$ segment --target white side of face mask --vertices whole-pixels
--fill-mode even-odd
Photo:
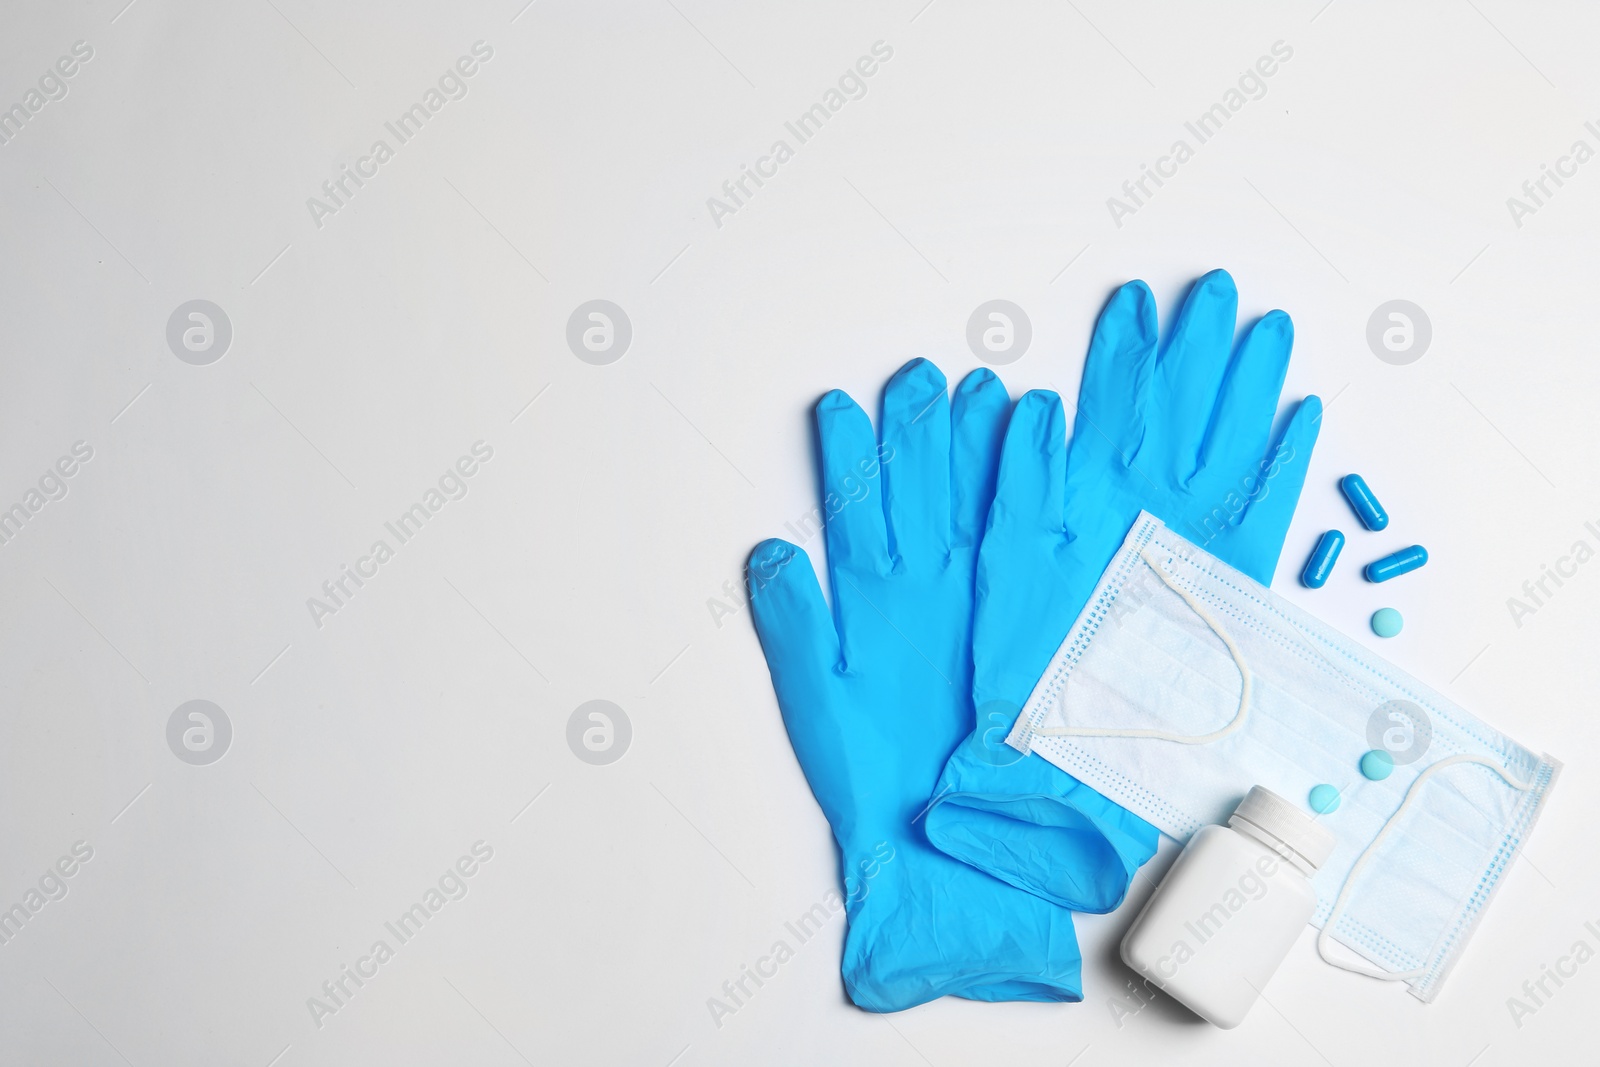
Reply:
[[[1252,784],[1303,799],[1314,785],[1331,784],[1341,791],[1339,809],[1319,818],[1339,842],[1317,875],[1319,948],[1330,963],[1376,977],[1405,981],[1420,999],[1432,1000],[1536,819],[1561,765],[1516,744],[1433,690],[1172,532],[1151,515],[1141,514],[1019,716],[1007,743],[1047,759],[1181,841],[1207,823],[1223,822]],[[1387,780],[1370,781],[1359,772],[1360,757],[1374,748],[1391,752],[1396,766]],[[1334,940],[1371,962],[1337,958]]]

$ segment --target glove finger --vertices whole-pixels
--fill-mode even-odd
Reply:
[[[1135,280],[1120,287],[1101,313],[1091,341],[1080,388],[1071,457],[1073,465],[1110,459],[1127,464],[1137,451],[1144,434],[1150,382],[1157,348],[1157,318],[1154,299],[1146,283]]]
[[[1250,564],[1240,569],[1266,586],[1270,584],[1283,543],[1303,486],[1322,420],[1322,404],[1319,397],[1312,395],[1300,402],[1273,451],[1263,463],[1257,490],[1239,521],[1240,535],[1246,536],[1253,547]]]
[[[835,389],[824,396],[815,407],[821,457],[821,497],[830,567],[884,574],[889,570],[889,552],[879,477],[864,477],[866,471],[882,472],[878,442],[866,413],[845,393]]]
[[[1049,390],[1031,390],[1019,400],[1011,416],[1003,444],[990,523],[990,533],[985,539],[984,549],[989,549],[989,537],[999,531],[1001,544],[1015,534],[1036,538],[1040,532],[1062,532],[1064,521],[1065,465],[1065,420],[1059,395]]]
[[[1125,469],[1134,471],[1140,481],[1157,490],[1156,478],[1166,476],[1164,464],[1146,472],[1152,461],[1139,455],[1146,438],[1160,429],[1145,425],[1152,405],[1151,382],[1156,360],[1158,334],[1155,301],[1147,285],[1137,280],[1124,284],[1112,297],[1098,320],[1085,366],[1071,440],[1068,446],[1065,525],[1071,537],[1094,526],[1103,516],[1107,478]]]
[[[916,562],[944,559],[950,547],[951,481],[950,453],[951,419],[946,378],[935,365],[924,359],[915,359],[903,366],[886,384],[882,404],[883,461],[881,471],[891,557]]]
[[[1201,278],[1189,293],[1156,364],[1154,422],[1159,428],[1161,466],[1181,484],[1187,482],[1199,467],[1200,450],[1216,401],[1232,348],[1237,308],[1237,291],[1229,273],[1215,269]]]
[[[841,655],[834,621],[825,602],[808,555],[797,546],[777,538],[761,541],[750,554],[746,574],[754,623],[787,721],[791,708],[811,706],[833,676]]]
[[[952,405],[951,464],[953,541],[955,545],[971,547],[980,543],[994,496],[1000,454],[1011,406],[1010,398],[1002,382],[986,367],[969,373],[956,388]]]
[[[1202,453],[1203,469],[1231,481],[1252,473],[1266,451],[1294,340],[1292,320],[1285,312],[1274,310],[1253,324],[1229,364]]]

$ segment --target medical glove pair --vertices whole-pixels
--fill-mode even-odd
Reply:
[[[1254,325],[1230,360],[1237,299],[1230,277],[1217,270],[1196,283],[1165,346],[1158,347],[1153,298],[1142,282],[1129,283],[1107,304],[1091,345],[1070,454],[1059,397],[1042,391],[1026,394],[1011,414],[1004,388],[985,370],[968,375],[949,404],[942,375],[923,360],[904,367],[884,390],[881,450],[864,413],[843,393],[831,393],[817,406],[832,612],[803,550],[776,539],[757,546],[748,566],[753,612],[791,742],[839,845],[849,924],[842,967],[848,994],[863,1008],[892,1012],[947,993],[982,1000],[1081,1000],[1080,959],[1067,908],[1107,912],[1122,901],[1133,873],[1156,849],[1157,830],[1041,759],[1027,759],[1002,744],[1014,718],[1140,509],[1210,534],[1196,539],[1245,572],[1269,581],[1305,472],[1321,411],[1314,397],[1300,407],[1271,454],[1266,449],[1293,336],[1288,317],[1276,311]]]

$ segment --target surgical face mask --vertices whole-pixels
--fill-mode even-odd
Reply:
[[[1404,983],[1424,1002],[1433,999],[1540,812],[1561,765],[1518,745],[1443,696],[1141,513],[1006,739],[1018,750],[1038,754],[1181,841],[1205,824],[1223,822],[1252,785],[1304,802],[1319,784],[1336,787],[1340,804],[1318,818],[1338,842],[1315,878],[1319,951],[1330,964]],[[1386,752],[1394,770],[1381,780],[1370,780],[1358,769],[1368,751]],[[1369,961],[1352,960],[1333,940]]]

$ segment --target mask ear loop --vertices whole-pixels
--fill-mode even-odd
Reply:
[[[1168,587],[1178,594],[1223,643],[1231,655],[1241,676],[1241,691],[1238,709],[1232,720],[1222,728],[1205,735],[1188,735],[1150,729],[1126,730],[1103,728],[1043,727],[1033,729],[1032,733],[1044,736],[1106,737],[1156,739],[1185,744],[1207,744],[1226,738],[1243,727],[1247,719],[1252,690],[1252,676],[1237,645],[1205,606],[1177,583],[1151,555],[1148,548],[1141,548],[1140,557]]]
[[[1533,788],[1533,782],[1515,777],[1503,768],[1487,759],[1476,755],[1463,754],[1446,758],[1429,766],[1412,782],[1400,806],[1386,822],[1380,832],[1362,853],[1346,877],[1327,919],[1318,934],[1317,949],[1324,961],[1338,968],[1386,981],[1410,981],[1423,976],[1428,971],[1426,967],[1403,972],[1386,971],[1362,962],[1351,962],[1334,959],[1328,951],[1333,941],[1332,933],[1347,904],[1353,886],[1376,851],[1419,793],[1422,786],[1437,772],[1456,765],[1471,763],[1489,768],[1514,789],[1525,792]]]

